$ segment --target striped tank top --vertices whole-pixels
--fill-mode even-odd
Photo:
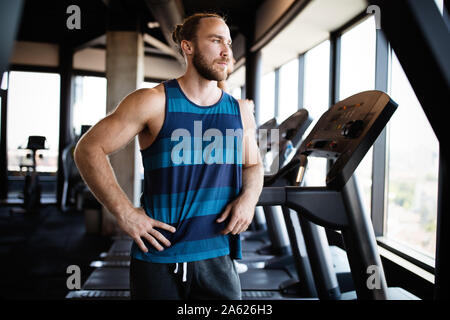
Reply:
[[[182,91],[176,79],[164,83],[166,101],[164,123],[155,141],[147,148],[141,151],[144,170],[144,185],[140,203],[149,217],[176,227],[176,233],[158,229],[171,243],[170,247],[163,246],[164,250],[160,252],[142,238],[149,251],[145,253],[133,242],[131,253],[133,258],[156,263],[171,263],[188,262],[213,258],[229,254],[234,259],[242,259],[239,235],[222,235],[221,232],[229,222],[229,218],[220,224],[216,222],[227,205],[239,195],[242,187],[242,142],[243,130],[238,101],[223,91],[220,100],[213,105],[205,107],[199,106],[189,100]]]

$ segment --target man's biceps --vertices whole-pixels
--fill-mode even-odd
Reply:
[[[93,143],[102,148],[104,152],[108,155],[117,151],[121,149],[127,145],[137,134],[137,130],[134,130],[134,126],[127,124],[127,125],[119,123],[111,118],[107,119],[105,118],[94,127],[90,135]]]
[[[107,156],[121,150],[127,146],[130,142],[134,140],[135,136],[126,136],[122,134],[117,136],[110,136],[109,140],[105,140],[103,144],[101,144],[101,146]]]

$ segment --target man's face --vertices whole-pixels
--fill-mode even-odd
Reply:
[[[193,42],[194,52],[192,58],[193,65],[201,76],[208,80],[220,81],[226,79],[228,74],[228,69],[229,63],[232,58],[231,43],[231,39],[229,29],[222,19],[215,18],[204,18],[200,20],[197,31],[197,36]]]

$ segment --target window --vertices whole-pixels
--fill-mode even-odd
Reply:
[[[144,82],[146,81],[142,82],[140,88],[152,88],[158,85],[160,83],[156,82]]]
[[[279,105],[278,114],[280,122],[284,120],[292,114],[298,110],[298,59],[294,59],[280,67],[280,73],[279,100]]]
[[[375,88],[375,66],[376,44],[376,35],[375,20],[372,16],[342,35],[341,40],[341,58],[340,81],[339,100],[342,100],[350,96],[363,91],[372,90]],[[370,213],[371,203],[372,173],[372,147],[359,165],[355,173],[361,193],[363,203],[367,213]]]
[[[268,73],[262,77],[260,95],[261,93],[259,116],[259,125],[260,125],[275,117],[274,116],[275,108],[275,72],[273,71]]]
[[[236,87],[231,91],[231,95],[236,99],[241,99],[242,92],[242,88],[240,87]]]
[[[360,92],[374,89],[375,79],[375,65],[376,43],[376,31],[374,18],[370,17],[341,36],[341,62],[339,99],[341,100]]]
[[[323,42],[307,52],[305,56],[304,94],[304,101],[303,106],[309,113],[309,115],[314,119],[304,136],[307,136],[323,113],[328,110],[329,102],[329,71],[330,49],[330,43],[328,40]],[[309,186],[321,186],[325,185],[327,159],[310,157],[308,160],[308,169],[305,176],[305,183]]]
[[[60,75],[52,73],[28,72],[20,72],[12,71],[9,75],[8,98],[7,135],[8,171],[20,171],[19,167],[21,163],[28,162],[26,158],[27,150],[18,150],[18,147],[27,147],[28,136],[33,135],[45,136],[47,140],[47,147],[50,149],[39,152],[43,155],[42,159],[37,158],[37,171],[44,172],[57,172],[58,160],[60,100]]]
[[[442,0],[435,0],[435,4],[437,5],[438,9],[442,16],[444,9],[444,1]]]
[[[8,82],[8,72],[4,72],[2,77],[1,84],[1,89],[3,90],[7,90]]]
[[[86,76],[74,76],[74,92],[73,115],[73,129],[76,135],[79,136],[81,132],[81,125],[94,125],[106,115],[106,78],[102,77]]]
[[[399,105],[397,110],[391,118],[389,128],[389,147],[388,200],[386,232],[387,237],[407,245],[412,248],[431,257],[435,258],[438,178],[439,154],[439,145],[435,135],[396,56],[392,53],[390,96]]]

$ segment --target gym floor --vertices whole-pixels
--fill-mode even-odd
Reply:
[[[28,216],[18,213],[10,214],[11,206],[0,206],[0,299],[64,299],[68,291],[66,281],[69,276],[66,272],[68,265],[78,265],[81,270],[81,283],[82,285],[94,269],[89,266],[91,261],[97,260],[101,252],[107,251],[111,247],[112,241],[109,237],[98,236],[85,233],[84,214],[73,211],[63,213],[54,205],[44,205],[36,215]]]

